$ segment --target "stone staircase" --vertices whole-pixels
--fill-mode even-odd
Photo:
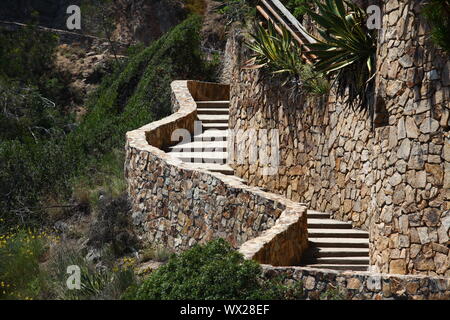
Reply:
[[[217,172],[227,175],[234,175],[233,169],[227,165],[227,144],[228,130],[229,108],[229,101],[196,101],[197,107],[197,115],[198,119],[202,124],[202,133],[193,136],[192,142],[178,144],[172,147],[169,153],[185,162],[193,163],[196,168]]]
[[[367,271],[369,264],[369,236],[368,232],[353,229],[351,223],[331,219],[329,214],[312,210],[308,210],[307,216],[308,220],[308,228],[309,248],[304,257],[304,266],[318,268],[322,268],[338,270]]]
[[[352,224],[330,219],[330,214],[308,210],[308,230],[310,245],[304,259],[304,266],[310,267],[340,270],[367,271],[369,263],[369,241],[367,232],[352,229]],[[227,146],[229,111],[229,101],[197,101],[197,116],[202,125],[202,132],[194,136],[191,142],[180,143],[170,148],[169,153],[180,160],[194,164],[196,168],[233,176],[234,170],[227,164]]]

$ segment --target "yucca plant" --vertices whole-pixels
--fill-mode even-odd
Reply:
[[[376,39],[376,32],[368,29],[366,25],[367,17],[365,12],[354,3],[344,0],[313,0],[318,9],[318,13],[311,9],[307,9],[308,14],[317,24],[320,37],[311,36],[318,42],[309,45],[312,54],[316,55],[315,70],[326,74],[334,78],[338,85],[338,93],[347,97],[350,104],[357,102],[359,106],[367,105],[367,93],[373,83],[373,77],[375,69]]]
[[[304,62],[301,57],[302,53],[300,46],[294,43],[291,35],[285,28],[281,28],[282,32],[281,35],[277,32],[273,23],[269,22],[267,29],[260,25],[255,25],[255,31],[251,36],[252,40],[246,43],[249,49],[253,51],[252,58],[246,62],[244,68],[251,69],[267,68],[272,75],[285,75],[282,85],[290,83],[300,88],[303,92],[314,95],[319,95],[326,94],[329,90],[329,84],[322,74],[313,70],[312,67]]]

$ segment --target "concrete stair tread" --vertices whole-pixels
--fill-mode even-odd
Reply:
[[[228,114],[229,112],[229,108],[204,108],[200,109],[197,109],[197,114]]]
[[[210,130],[206,130],[201,134],[194,136],[194,140],[205,139],[209,139],[213,138],[218,139],[224,138],[225,140],[228,136],[228,130],[220,130],[208,129]]]
[[[310,218],[326,219],[330,219],[330,214],[322,212],[320,212],[312,210],[307,210],[307,217]]]
[[[310,255],[317,258],[318,257],[364,257],[368,258],[369,256],[369,248],[334,248],[324,247],[326,248],[320,247],[322,248],[314,248],[310,251]]]
[[[228,129],[228,123],[202,123],[202,127],[208,129],[217,129],[224,130]]]
[[[350,223],[337,220],[332,219],[314,218],[308,218],[308,223],[312,223],[319,224],[319,223],[326,224],[333,224],[348,225],[352,226],[351,225]]]
[[[308,218],[308,228],[311,229],[352,229],[352,225],[349,223],[336,220],[328,219],[327,219]]]
[[[229,115],[225,114],[218,114],[220,115],[214,114],[198,114],[197,116],[200,121],[203,122],[221,123],[224,122],[228,123]]]
[[[343,265],[341,264],[347,265],[351,264],[353,265],[357,265],[364,264],[368,266],[369,264],[369,257],[317,257],[314,262],[318,264],[336,264]]]
[[[230,101],[228,100],[209,100],[207,101],[196,101],[197,107],[200,107],[208,105],[229,105],[230,103]]]
[[[322,248],[326,248],[324,247],[331,248],[369,248],[369,239],[365,238],[327,238],[323,237],[321,238],[309,237],[309,241],[311,242],[311,246]]]
[[[350,252],[367,253],[368,255],[369,251],[369,248],[338,248],[322,247],[318,247],[318,252],[327,252],[331,253],[336,252]]]
[[[182,152],[191,152],[195,151],[202,152],[204,151],[204,149],[209,149],[213,148],[217,150],[218,149],[226,149],[227,147],[227,141],[193,141],[195,142],[181,143],[174,146],[170,147],[171,150],[179,152],[183,149],[184,151]],[[211,150],[205,150],[207,151],[213,151]]]
[[[349,237],[368,238],[368,232],[352,229],[334,229],[312,228],[308,228],[308,233],[309,233],[311,237],[316,237],[315,235],[319,235],[317,237],[330,237],[332,238],[341,236],[344,237]]]
[[[362,265],[350,265],[352,264],[344,265],[340,265],[320,264],[307,264],[303,266],[306,267],[323,269],[338,270],[358,271],[366,271],[368,270],[368,266]]]
[[[194,163],[191,165],[198,169],[207,170],[213,172],[218,172],[229,175],[233,175],[234,173],[234,171],[230,166],[226,165],[210,163]]]
[[[183,158],[199,158],[220,159],[227,159],[227,152],[179,152],[173,151],[168,153],[172,154],[171,155],[176,157]]]

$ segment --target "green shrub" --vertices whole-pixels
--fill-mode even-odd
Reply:
[[[256,14],[256,8],[255,8],[257,1],[255,0],[217,0],[221,3],[216,9],[216,11],[224,16],[226,21],[227,26],[233,24],[231,23],[238,22],[243,23],[248,20],[252,19]]]
[[[48,283],[44,298],[49,299],[76,300],[111,299],[119,299],[124,292],[130,287],[136,287],[136,282],[133,269],[130,265],[116,265],[112,254],[108,252],[108,246],[102,250],[102,266],[98,267],[92,262],[86,260],[81,249],[65,245],[61,245],[55,249],[47,263],[46,271],[49,275],[47,281]],[[66,282],[68,278],[67,267],[74,265],[78,266],[81,272],[80,289],[68,289]]]
[[[81,151],[83,155],[97,156],[108,152],[113,148],[123,144],[125,133],[130,130],[168,115],[171,111],[170,92],[170,82],[176,79],[195,79],[212,80],[209,76],[213,71],[207,69],[199,49],[200,43],[199,32],[202,20],[197,16],[193,16],[181,24],[130,59],[123,70],[119,70],[103,82],[100,88],[91,98],[88,104],[89,112],[84,121],[68,139],[68,148]]]
[[[313,4],[313,2],[309,0],[283,0],[282,2],[285,6],[292,14],[292,15],[300,21],[302,21],[303,17],[307,12],[308,9],[312,8]]]
[[[430,24],[432,28],[431,33],[431,38],[433,42],[444,50],[448,53],[450,53],[450,0],[430,0],[425,2],[423,9],[423,13]]]
[[[206,2],[205,0],[182,0],[186,10],[191,14],[204,15],[207,7]]]
[[[34,299],[38,298],[41,291],[45,286],[45,277],[39,266],[39,262],[42,256],[46,251],[46,247],[49,237],[46,233],[38,233],[21,229],[19,230],[11,230],[0,235],[0,299]]]
[[[100,201],[100,206],[98,214],[94,223],[91,225],[89,233],[89,244],[102,249],[106,244],[110,244],[115,255],[120,256],[126,253],[131,253],[136,246],[138,241],[134,234],[131,222],[130,205],[127,194],[125,193],[116,198],[110,199],[106,196]]]
[[[171,110],[171,99],[170,84],[173,80],[184,79],[215,80],[210,76],[215,74],[214,65],[205,62],[200,51],[199,31],[201,26],[201,19],[197,16],[192,16],[145,49],[139,50],[123,65],[117,65],[114,73],[104,79],[98,90],[89,97],[87,114],[78,126],[71,124],[68,119],[53,118],[53,109],[43,104],[39,92],[31,100],[36,106],[29,110],[24,108],[28,103],[18,101],[15,109],[26,115],[19,120],[6,119],[0,110],[1,135],[8,135],[9,140],[0,142],[0,216],[10,223],[29,223],[37,219],[42,223],[46,197],[55,193],[62,202],[68,200],[73,187],[78,187],[81,183],[93,187],[98,182],[105,185],[111,182],[117,185],[117,189],[123,188],[123,154],[119,157],[120,161],[111,160],[114,150],[123,150],[126,132],[170,114]],[[3,127],[15,129],[16,134],[12,135],[4,134]],[[41,127],[46,130],[34,130],[32,135],[29,128]]]
[[[191,249],[176,256],[172,256],[167,263],[153,273],[137,288],[128,292],[124,298],[142,300],[168,300],[172,299],[177,300],[187,299],[202,300],[241,299],[280,299],[286,297],[286,293],[292,289],[282,285],[280,281],[273,281],[263,280],[261,276],[262,272],[261,267],[254,261],[245,260],[241,254],[237,252],[223,239],[217,239],[205,245],[196,245]]]
[[[302,59],[302,53],[300,47],[294,42],[290,33],[284,27],[282,35],[278,34],[273,23],[269,22],[267,29],[259,25],[255,26],[256,32],[251,35],[252,41],[247,43],[247,46],[253,51],[253,58],[247,62],[247,68],[255,69],[256,68],[266,68],[274,75],[284,75],[283,85],[290,83],[295,85],[295,87],[299,87],[302,92],[312,95],[322,95],[328,93],[329,89],[329,83],[322,74],[313,70],[311,66],[305,63]]]
[[[330,288],[328,289],[320,295],[320,300],[343,300],[345,299],[345,295],[337,288]]]
[[[46,73],[51,69],[58,37],[53,34],[39,31],[36,25],[30,25],[13,33],[0,28],[0,73],[10,78],[18,78],[29,83],[37,83],[41,76]]]

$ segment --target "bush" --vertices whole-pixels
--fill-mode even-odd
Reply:
[[[424,3],[423,13],[430,24],[432,28],[431,33],[431,38],[434,43],[448,53],[450,53],[450,32],[449,34],[450,26],[450,0],[430,0]]]
[[[50,299],[75,300],[112,299],[119,299],[128,288],[136,286],[136,280],[133,269],[131,264],[114,265],[113,258],[108,257],[108,250],[106,246],[102,253],[103,266],[97,266],[92,262],[86,260],[83,255],[82,250],[65,245],[62,245],[54,250],[53,254],[50,257],[46,271],[49,275],[48,280],[48,289],[45,298]],[[68,289],[66,283],[68,276],[66,267],[74,265],[79,266],[81,274],[81,288],[72,290]]]
[[[104,81],[98,91],[93,95],[88,103],[89,112],[84,121],[69,138],[68,149],[82,151],[81,155],[97,156],[107,153],[113,148],[123,145],[124,137],[126,132],[170,114],[171,110],[170,89],[171,81],[184,78],[211,80],[209,76],[212,72],[203,61],[200,51],[200,43],[199,32],[202,20],[197,16],[192,16],[155,42],[149,47],[141,51],[135,56],[130,58],[124,69],[120,69]]]
[[[312,8],[313,4],[310,0],[285,0],[283,1],[282,1],[285,6],[292,14],[292,15],[300,21],[302,21],[303,17],[307,12],[308,9]]]
[[[10,78],[15,78],[20,77],[21,80],[28,82],[37,83],[41,75],[46,74],[52,67],[53,56],[58,37],[50,33],[42,32],[38,29],[36,25],[31,25],[15,32],[11,32],[1,29],[0,30],[0,74],[6,75]]]
[[[47,243],[52,238],[45,233],[39,233],[23,230],[10,230],[9,232],[0,234],[0,299],[35,299],[39,297],[41,291],[45,286],[45,275],[41,271],[39,264],[40,260],[47,249]]]
[[[60,202],[68,200],[73,186],[78,188],[81,184],[92,185],[99,181],[103,184],[113,182],[121,189],[123,178],[123,153],[118,157],[121,161],[111,161],[113,151],[119,149],[123,150],[126,132],[170,114],[171,110],[170,82],[176,79],[188,79],[215,80],[209,76],[215,73],[212,65],[204,61],[200,51],[199,31],[201,26],[201,19],[197,16],[192,16],[143,50],[135,50],[136,54],[130,57],[125,65],[117,66],[113,74],[105,78],[97,91],[89,97],[87,114],[82,123],[77,126],[70,124],[65,125],[63,120],[52,121],[51,108],[40,106],[39,94],[33,100],[37,106],[29,115],[30,120],[6,120],[0,115],[1,135],[8,131],[2,128],[13,128],[17,134],[8,136],[9,141],[0,142],[0,216],[10,223],[42,223],[42,215],[45,211],[44,198],[56,194]],[[45,128],[50,134],[34,129],[34,137],[28,129],[36,126]],[[23,112],[22,101],[16,109]]]
[[[233,24],[231,23],[238,22],[243,23],[248,20],[252,19],[256,14],[256,10],[255,6],[257,2],[256,0],[218,0],[221,4],[216,8],[217,12],[223,15],[226,21],[227,26]]]
[[[345,295],[337,288],[330,288],[328,289],[320,295],[320,300],[345,300]]]
[[[133,232],[131,221],[130,206],[128,199],[127,194],[123,194],[117,198],[113,199],[105,198],[101,200],[99,211],[96,221],[91,225],[89,233],[89,244],[97,248],[101,248],[108,244],[110,244],[115,255],[119,256],[127,253],[131,253],[136,246],[138,241]]]
[[[205,245],[196,245],[191,249],[176,256],[172,256],[167,263],[154,272],[134,291],[128,292],[124,298],[140,300],[181,300],[185,299],[202,300],[242,299],[284,299],[291,288],[282,285],[280,281],[269,281],[262,278],[262,269],[256,262],[245,260],[241,254],[237,252],[223,239],[217,239]]]

